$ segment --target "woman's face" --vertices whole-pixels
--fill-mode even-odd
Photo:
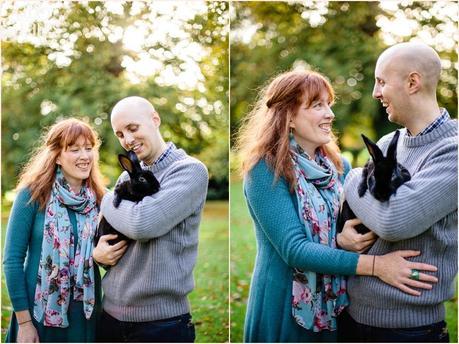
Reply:
[[[328,92],[324,91],[318,100],[313,101],[309,108],[305,103],[301,104],[295,117],[291,120],[290,124],[295,140],[305,151],[311,158],[314,158],[316,149],[321,146],[331,141],[332,122],[335,117],[331,109],[331,104],[329,104],[329,97]]]
[[[63,149],[55,162],[60,165],[65,178],[74,191],[79,191],[83,181],[89,177],[93,164],[94,154],[93,147],[89,141],[81,135],[73,145],[68,146],[66,150]]]

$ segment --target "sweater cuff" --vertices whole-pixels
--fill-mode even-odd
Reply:
[[[11,297],[11,303],[13,307],[13,311],[16,312],[27,310],[29,310],[29,303],[27,298],[22,298],[24,297],[18,298]]]

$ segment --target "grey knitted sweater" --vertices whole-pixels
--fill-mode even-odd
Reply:
[[[143,166],[153,172],[161,185],[158,193],[144,198],[141,202],[137,203],[123,200],[118,208],[113,207],[113,192],[108,193],[104,197],[101,206],[101,212],[110,224],[120,232],[133,239],[124,255],[115,266],[111,267],[104,277],[102,283],[104,295],[103,306],[104,310],[118,320],[136,322],[160,320],[180,315],[190,311],[187,295],[195,287],[192,272],[196,261],[198,248],[198,231],[202,210],[206,199],[208,180],[207,168],[199,161],[187,155],[184,151],[173,146],[171,153],[163,160],[152,166]],[[127,173],[123,173],[117,182],[128,179]]]
[[[410,296],[374,277],[354,276],[349,278],[348,289],[350,300],[349,312],[356,322],[372,326],[387,328],[401,328],[422,326],[444,320],[445,312],[443,302],[454,296],[454,278],[457,272],[457,203],[458,199],[457,120],[449,120],[426,135],[412,137],[408,136],[405,129],[401,130],[397,151],[397,160],[410,171],[412,179],[401,186],[388,202],[379,203],[368,192],[360,199],[357,193],[357,188],[361,178],[361,167],[350,172],[345,183],[346,199],[358,218],[369,228],[373,230],[379,237],[368,254],[380,255],[397,250],[413,249],[421,251],[421,255],[409,260],[423,262],[437,266],[438,270],[435,274],[439,280],[431,290],[420,289],[422,296]],[[378,144],[385,153],[393,133],[383,137]]]

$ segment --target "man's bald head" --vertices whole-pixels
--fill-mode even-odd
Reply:
[[[378,59],[377,64],[383,64],[389,66],[394,70],[401,74],[401,77],[406,77],[414,72],[419,74],[422,79],[422,84],[427,92],[435,92],[440,77],[441,69],[441,61],[436,51],[429,46],[425,44],[417,42],[406,42],[397,44],[385,50]]]
[[[150,116],[157,113],[153,106],[147,99],[137,96],[130,96],[123,99],[117,102],[112,110],[111,115],[111,119],[113,122],[113,118],[126,113],[131,112],[135,113],[139,115],[145,116],[149,115]]]
[[[150,102],[144,98],[136,96],[132,96],[120,100],[114,107],[111,113],[111,124],[114,132],[123,148],[127,150],[132,150],[137,154],[138,158],[148,164],[152,164],[159,155],[165,148],[165,144],[159,131],[161,121],[159,116]]]

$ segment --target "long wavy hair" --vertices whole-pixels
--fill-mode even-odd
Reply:
[[[56,161],[61,152],[65,150],[76,142],[78,138],[83,137],[90,142],[93,148],[94,154],[93,164],[87,181],[89,187],[94,191],[98,205],[100,203],[105,191],[98,163],[99,159],[99,154],[100,140],[95,130],[88,124],[76,118],[70,118],[59,121],[50,127],[42,136],[40,145],[33,151],[30,159],[21,172],[18,183],[16,187],[16,191],[24,188],[29,188],[31,195],[31,201],[37,201],[41,210],[45,209],[47,203],[49,199],[54,181],[57,167]]]
[[[240,172],[244,178],[260,159],[264,159],[274,172],[276,181],[279,177],[284,177],[288,183],[292,193],[296,183],[290,151],[289,133],[291,120],[296,116],[301,104],[306,104],[307,107],[320,98],[324,91],[328,93],[329,101],[333,103],[335,95],[332,87],[322,74],[312,71],[290,71],[281,74],[276,77],[260,92],[258,100],[252,110],[244,119],[237,135],[235,147],[241,161]],[[343,165],[335,136],[331,134],[332,140],[321,147],[323,153],[333,162],[339,173],[343,173]]]

